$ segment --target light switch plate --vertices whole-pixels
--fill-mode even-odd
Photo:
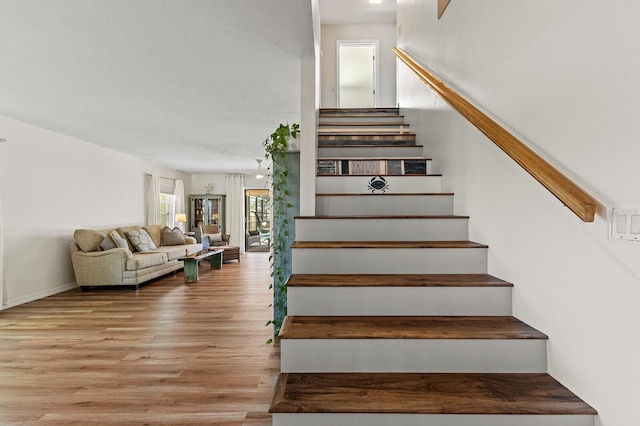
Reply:
[[[615,208],[614,207],[610,225],[611,239],[615,240],[640,242],[640,208]]]

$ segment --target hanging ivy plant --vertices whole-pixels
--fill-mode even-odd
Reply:
[[[289,140],[296,139],[300,132],[299,124],[281,124],[264,142],[265,158],[271,161],[271,176],[273,215],[273,219],[271,227],[271,253],[270,257],[272,282],[270,286],[273,291],[273,319],[267,322],[266,326],[273,325],[275,337],[278,334],[287,313],[286,289],[288,258],[290,216],[289,210],[293,207],[289,199],[291,193],[287,186],[289,173],[285,166]],[[273,343],[273,339],[269,339],[267,343]]]

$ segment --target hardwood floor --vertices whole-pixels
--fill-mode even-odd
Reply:
[[[77,289],[0,312],[0,425],[58,424],[63,425],[223,424],[232,425],[272,425],[268,410],[279,371],[279,347],[265,344],[273,330],[265,325],[272,316],[268,253],[251,253],[243,256],[242,262],[225,263],[221,270],[211,270],[207,262],[200,264],[200,282],[186,285],[182,271],[156,281],[135,291],[124,288],[83,292]]]

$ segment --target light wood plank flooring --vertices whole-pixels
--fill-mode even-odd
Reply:
[[[200,264],[200,283],[186,285],[181,271],[133,291],[125,288],[84,292],[74,290],[0,312],[0,424],[5,425],[116,425],[189,424],[272,425],[268,410],[279,370],[279,347],[265,344],[273,330],[265,325],[272,315],[268,253],[251,253],[243,256],[242,263],[226,262],[221,270],[210,270],[207,261]]]

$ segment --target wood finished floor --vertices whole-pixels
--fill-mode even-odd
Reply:
[[[264,324],[271,318],[268,253],[248,253],[238,262],[224,263],[222,270],[211,270],[205,261],[200,267],[200,283],[186,285],[181,271],[133,291],[125,288],[84,292],[77,289],[0,312],[0,425],[122,425],[183,424],[272,425],[268,411],[279,370],[279,347],[265,344],[273,330]]]

